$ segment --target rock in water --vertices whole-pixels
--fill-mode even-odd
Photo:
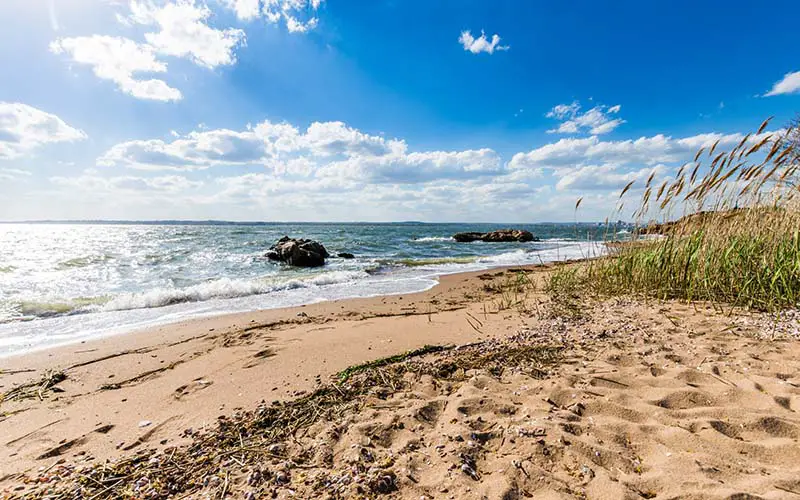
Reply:
[[[483,241],[490,242],[508,242],[512,241],[521,242],[529,242],[535,240],[535,236],[529,231],[519,230],[514,229],[512,230],[502,230],[486,233],[483,238]]]
[[[302,267],[318,267],[325,265],[325,259],[330,256],[324,246],[320,243],[314,240],[289,238],[288,236],[284,236],[273,245],[265,256],[271,260],[283,262],[293,266]]]
[[[524,242],[539,241],[530,231],[514,229],[505,229],[486,233],[472,232],[457,233],[452,238],[458,242],[471,242],[475,241],[494,242]]]
[[[458,233],[453,235],[453,239],[457,242],[470,242],[482,240],[484,233],[474,232],[465,232],[463,233]]]
[[[348,259],[353,259],[355,258],[354,254],[346,252],[340,252],[342,253],[338,253],[337,255],[339,258]]]

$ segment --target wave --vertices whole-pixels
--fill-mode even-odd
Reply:
[[[519,249],[514,251],[499,254],[490,256],[483,257],[477,261],[482,264],[488,264],[493,266],[512,265],[517,265],[534,263],[540,260],[535,257],[539,253],[534,250]]]
[[[215,299],[229,299],[295,289],[344,283],[353,281],[369,276],[365,271],[335,271],[312,277],[279,281],[233,279],[225,278],[180,288],[160,288],[138,293],[129,293],[111,297],[107,296],[46,301],[22,301],[0,304],[0,324],[4,323],[96,312],[104,312],[154,308],[190,302],[200,302]]]
[[[118,311],[136,309],[154,308],[189,302],[198,302],[216,299],[229,299],[308,287],[330,285],[354,281],[369,276],[365,271],[334,271],[308,278],[296,279],[280,282],[264,280],[252,280],[224,278],[182,288],[159,288],[144,292],[124,294],[113,298],[102,307],[103,311]]]
[[[81,268],[105,262],[113,259],[113,256],[106,254],[100,254],[98,255],[91,255],[74,258],[59,262],[56,266],[56,270],[66,270],[76,268]]]
[[[415,259],[402,259],[383,261],[387,264],[396,266],[415,267],[430,266],[450,264],[467,264],[475,262],[480,258],[477,256],[470,256],[468,257],[449,257],[437,258]]]
[[[21,321],[39,318],[43,318],[87,312],[93,312],[99,310],[100,306],[110,299],[107,297],[88,297],[63,300],[41,301],[36,301],[26,300],[8,303],[4,305],[0,305],[0,323],[12,321]]]
[[[452,242],[454,241],[452,237],[444,237],[437,236],[433,237],[425,237],[412,239],[412,241],[418,243],[441,242]]]

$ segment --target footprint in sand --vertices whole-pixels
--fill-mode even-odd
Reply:
[[[175,398],[179,400],[184,397],[204,389],[205,389],[214,383],[208,379],[199,378],[194,380],[190,383],[179,387],[175,390],[173,394]]]
[[[679,391],[670,394],[660,400],[655,402],[656,405],[667,409],[687,409],[714,406],[716,402],[712,396],[706,393],[698,391]]]

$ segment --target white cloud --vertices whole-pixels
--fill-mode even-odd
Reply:
[[[155,139],[123,142],[112,147],[96,162],[102,167],[165,170],[217,169],[203,174],[204,183],[196,182],[197,174],[150,176],[143,174],[113,176],[109,170],[89,171],[75,178],[59,177],[51,179],[61,197],[70,197],[75,206],[85,206],[91,200],[114,207],[125,206],[139,217],[151,214],[156,217],[305,220],[508,220],[571,220],[576,197],[584,196],[583,212],[599,219],[611,213],[618,200],[619,190],[632,180],[639,190],[654,171],[656,183],[693,158],[698,148],[719,141],[719,149],[732,147],[743,139],[743,134],[701,134],[685,137],[657,135],[628,140],[606,141],[597,136],[566,138],[514,156],[507,163],[495,150],[484,148],[461,150],[415,150],[406,141],[360,130],[340,122],[318,122],[302,128],[291,124],[266,121],[233,130],[202,127],[189,133]],[[620,110],[608,108],[605,113],[614,116]],[[570,109],[553,110],[568,117]],[[749,140],[758,142],[764,135]]]
[[[741,133],[730,134],[708,133],[681,138],[675,138],[660,134],[649,137],[643,137],[633,140],[611,141],[602,141],[596,136],[585,138],[566,138],[543,146],[526,153],[516,153],[508,165],[512,170],[519,169],[554,168],[591,164],[614,164],[621,165],[634,164],[655,165],[660,163],[671,164],[680,164],[690,161],[701,147],[708,148],[719,140],[719,148],[734,146],[745,137]],[[747,143],[754,143],[768,136],[772,136],[776,132],[766,132],[749,138]]]
[[[458,151],[436,151],[407,153],[404,146],[393,153],[380,156],[356,156],[347,160],[330,163],[319,170],[319,177],[334,177],[371,183],[401,183],[405,184],[422,183],[445,179],[470,179],[493,176],[502,174],[504,167],[498,154],[490,149]]]
[[[483,52],[490,54],[492,54],[496,51],[505,51],[510,49],[510,46],[504,45],[500,45],[501,38],[495,33],[491,38],[491,40],[487,39],[484,31],[481,31],[481,36],[476,38],[472,35],[471,31],[468,30],[462,31],[458,40],[462,45],[464,50],[476,54]]]
[[[772,96],[786,94],[800,93],[800,71],[787,73],[780,81],[775,83],[770,91],[765,94],[765,96]]]
[[[39,147],[51,143],[80,141],[88,138],[84,132],[70,126],[57,116],[27,105],[20,103],[0,102],[0,160],[19,158]],[[6,169],[7,175],[10,170]],[[17,175],[20,170],[16,170]]]
[[[563,120],[569,117],[574,116],[580,110],[580,105],[576,100],[570,104],[560,104],[553,107],[545,116],[549,118],[554,118],[559,120]]]
[[[181,176],[139,177],[129,176],[103,177],[96,175],[89,174],[76,177],[55,176],[49,179],[51,183],[85,191],[95,191],[99,193],[115,191],[134,191],[168,193],[176,193],[198,188],[205,184],[201,181],[193,181]]]
[[[270,22],[277,24],[281,19],[285,21],[288,31],[294,33],[304,33],[316,27],[318,23],[318,19],[314,15],[319,8],[323,0],[264,0],[264,4],[262,12],[265,18]]]
[[[198,170],[220,165],[260,165],[283,175],[339,179],[356,182],[389,183],[417,183],[440,179],[467,179],[499,174],[504,170],[503,162],[497,153],[490,149],[458,151],[435,151],[411,152],[404,141],[364,133],[341,122],[314,122],[303,132],[289,124],[277,124],[266,121],[242,131],[222,129],[195,131],[169,142],[159,139],[130,141],[115,145],[97,160],[99,166],[122,166],[145,170]]]
[[[13,181],[32,176],[31,172],[19,169],[9,168],[0,168],[0,180],[7,181]]]
[[[610,132],[626,122],[619,118],[612,118],[611,116],[619,113],[622,105],[616,105],[609,107],[602,105],[595,106],[584,113],[580,113],[581,105],[575,101],[570,104],[559,104],[552,108],[545,116],[562,122],[557,128],[548,130],[548,133],[575,134],[585,130],[594,135],[602,135]]]
[[[169,86],[165,81],[157,79],[137,79],[136,73],[166,73],[168,64],[156,59],[154,50],[150,45],[136,43],[128,38],[94,35],[86,37],[62,38],[50,43],[50,51],[57,54],[67,54],[75,62],[91,66],[95,75],[99,78],[116,83],[120,90],[136,98],[163,101],[173,101],[182,99],[181,91]]]
[[[49,45],[52,53],[68,55],[72,61],[91,66],[96,77],[114,82],[125,93],[140,99],[162,101],[176,101],[182,99],[182,94],[178,89],[171,87],[162,79],[142,78],[141,73],[167,73],[167,64],[160,57],[168,56],[185,58],[202,67],[213,69],[222,65],[233,65],[236,61],[235,50],[246,42],[245,34],[242,30],[233,28],[217,29],[209,26],[208,21],[212,13],[208,7],[193,0],[177,0],[157,5],[150,0],[143,1],[131,0],[129,5],[130,13],[127,17],[117,14],[117,19],[126,26],[139,25],[156,27],[157,31],[144,33],[145,44],[124,37],[97,35],[56,39]],[[240,1],[242,12],[246,11],[246,2]]]
[[[643,185],[650,175],[654,175],[654,180],[660,180],[669,169],[663,165],[632,170],[622,170],[618,165],[612,164],[603,165],[589,165],[573,168],[557,170],[556,174],[559,178],[555,188],[560,191],[568,190],[585,191],[601,190],[606,191],[615,191],[621,189],[632,181]]]
[[[224,5],[235,12],[238,19],[245,21],[249,21],[258,18],[261,13],[259,0],[223,0]]]
[[[318,22],[318,18],[313,18],[307,21],[308,22],[303,22],[294,17],[290,15],[285,15],[287,30],[291,33],[305,33],[317,27]]]
[[[322,123],[316,122],[311,125],[302,139],[302,143],[315,154],[322,156],[331,156],[345,154],[349,156],[363,155],[368,156],[375,156],[387,154],[397,147],[397,141],[387,141],[379,136],[371,136],[349,127],[342,122],[328,122]]]
[[[99,166],[120,165],[143,170],[194,170],[207,168],[220,164],[249,164],[261,161],[267,154],[264,141],[251,131],[241,132],[222,129],[213,131],[193,132],[170,143],[159,139],[129,141],[115,145],[96,161]]]
[[[234,52],[236,48],[245,42],[245,32],[239,29],[229,28],[222,30],[211,27],[207,23],[212,11],[207,6],[197,3],[193,0],[179,0],[157,7],[151,1],[143,2],[133,0],[130,5],[131,13],[129,20],[137,24],[159,27],[159,32],[145,33],[145,39],[156,52],[162,55],[188,58],[198,65],[212,69],[218,66],[235,64],[236,58]]]
[[[285,23],[288,33],[305,33],[318,27],[319,20],[315,15],[324,0],[260,0],[222,0],[223,5],[235,12],[238,19],[244,21],[251,21],[260,17],[273,24]]]

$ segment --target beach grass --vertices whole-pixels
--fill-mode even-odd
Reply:
[[[794,127],[766,133],[767,119],[755,133],[746,135],[730,150],[722,150],[719,141],[699,151],[693,161],[683,166],[675,176],[660,182],[655,179],[655,170],[644,186],[637,189],[633,181],[624,187],[620,196],[620,206],[626,195],[642,193],[633,217],[638,221],[634,241],[627,243],[607,242],[611,256],[576,268],[558,270],[551,279],[551,292],[557,292],[560,284],[581,281],[589,291],[605,295],[633,294],[658,298],[703,301],[772,312],[795,306],[800,302],[800,212],[798,205],[798,171],[800,164]]]

